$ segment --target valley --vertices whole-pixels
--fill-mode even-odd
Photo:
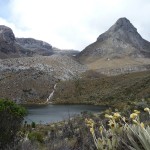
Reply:
[[[150,42],[143,39],[137,31],[137,30],[127,18],[121,18],[104,33],[99,36],[96,41],[88,46],[80,52],[75,50],[61,50],[43,41],[30,38],[16,38],[12,30],[8,27],[4,26],[0,26],[0,68],[0,97],[11,99],[19,103],[30,103],[41,104],[46,102],[49,96],[53,103],[86,104],[104,104],[112,102],[113,104],[113,99],[120,101],[120,100],[124,101],[126,99],[137,99],[148,98],[150,91],[149,87],[150,85],[149,81],[150,59]],[[57,87],[53,94],[54,87],[57,83]],[[88,77],[90,73],[91,78]],[[95,80],[95,75],[97,76]]]

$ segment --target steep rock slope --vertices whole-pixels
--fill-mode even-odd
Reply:
[[[96,69],[106,74],[115,74],[116,69],[121,70],[118,72],[116,72],[116,74],[120,73],[124,73],[124,71],[120,71],[125,69],[127,72],[134,71],[140,71],[142,67],[144,71],[148,69],[146,68],[149,68],[150,62],[150,42],[147,41],[143,39],[137,31],[137,29],[132,25],[128,19],[124,18],[120,18],[109,30],[102,34],[97,38],[97,41],[86,47],[82,52],[77,55],[77,59],[84,64],[87,64],[90,69]]]
[[[1,59],[8,58],[20,57],[25,56],[32,56],[32,52],[26,49],[25,49],[18,44],[16,42],[15,36],[13,32],[10,28],[3,25],[0,25],[0,57]]]

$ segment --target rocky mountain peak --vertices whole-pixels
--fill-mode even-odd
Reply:
[[[98,41],[102,41],[107,39],[111,37],[112,38],[117,39],[121,39],[125,41],[126,42],[130,43],[134,43],[135,46],[138,42],[136,42],[136,43],[135,45],[134,41],[140,41],[142,40],[142,38],[138,32],[137,31],[137,30],[127,18],[121,18],[119,19],[118,19],[114,25],[109,28],[106,32],[100,35],[97,39]]]
[[[141,37],[137,30],[128,19],[124,18],[121,18],[116,21],[116,23],[112,26],[105,32],[98,37],[96,41],[88,46],[75,57],[82,63],[85,64],[91,69],[99,70],[101,73],[108,72],[105,74],[111,74],[113,71],[113,74],[128,72],[128,71],[131,72],[131,70],[137,71],[141,71],[141,68],[146,71],[148,67],[149,69],[150,59],[150,42],[147,41]],[[139,64],[137,63],[140,62]],[[147,67],[142,67],[145,66]]]
[[[118,19],[114,25],[109,29],[109,31],[114,32],[116,32],[118,30],[123,30],[127,32],[137,32],[137,30],[131,23],[127,18],[122,18]]]

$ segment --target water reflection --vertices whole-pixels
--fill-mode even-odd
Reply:
[[[79,114],[84,111],[95,112],[97,113],[98,112],[102,111],[106,109],[106,107],[102,106],[84,105],[45,105],[41,106],[33,105],[32,106],[28,106],[27,109],[29,114],[28,115],[25,119],[27,122],[31,122],[33,121],[37,123],[42,123],[42,124],[51,122],[55,122],[63,120],[69,118],[69,116],[73,116],[74,115]]]

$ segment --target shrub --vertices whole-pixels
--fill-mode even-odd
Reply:
[[[13,101],[5,99],[0,99],[0,149],[6,149],[12,145],[13,145],[19,140],[17,134],[20,128],[25,115],[26,115],[26,110],[22,107],[14,103]]]
[[[32,128],[35,128],[36,127],[36,123],[34,122],[32,122],[31,125]]]
[[[42,134],[38,132],[32,132],[28,134],[28,136],[29,140],[33,141],[37,141],[41,143],[44,141]]]

